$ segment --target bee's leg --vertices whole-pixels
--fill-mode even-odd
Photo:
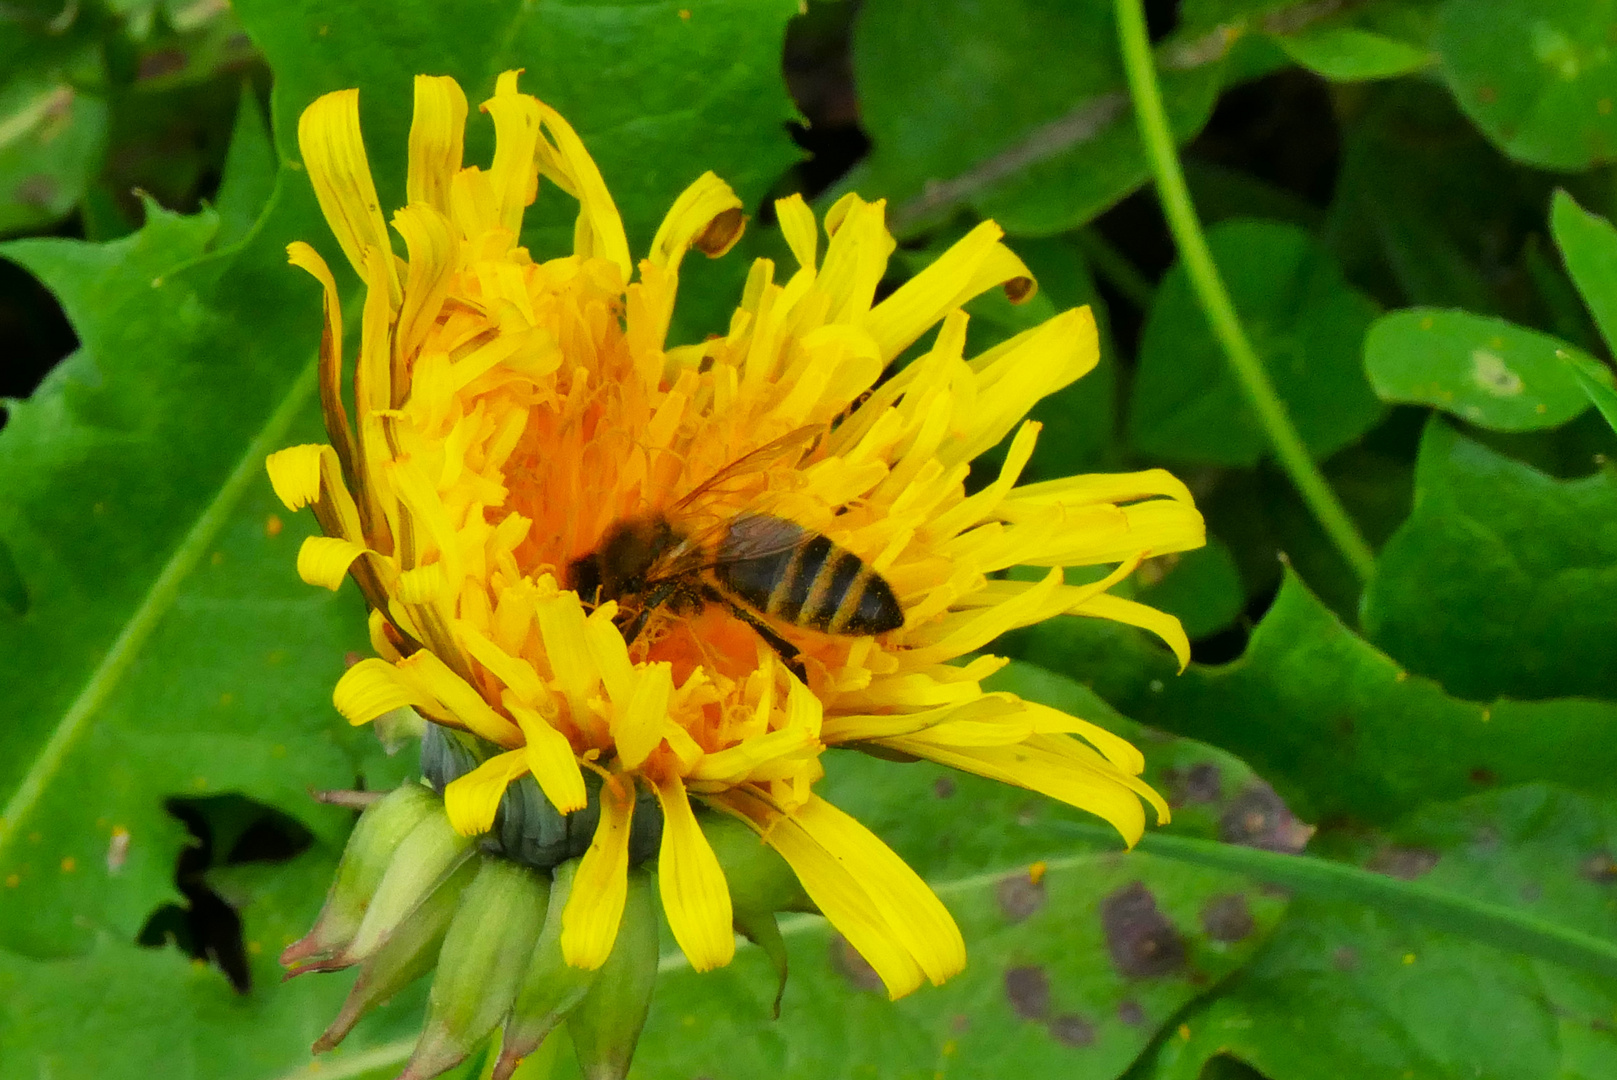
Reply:
[[[705,587],[702,592],[706,599],[724,604],[732,614],[750,626],[781,658],[786,667],[802,682],[807,683],[806,671],[800,659],[800,650],[776,632],[754,614],[713,588]]]
[[[651,614],[669,599],[679,587],[678,583],[670,581],[664,584],[651,592],[627,626],[621,630],[626,645],[632,644],[644,628]]]

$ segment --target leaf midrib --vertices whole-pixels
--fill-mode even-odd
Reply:
[[[74,700],[70,704],[0,814],[0,856],[8,848],[60,770],[67,755],[92,718],[120,682],[163,617],[172,608],[182,583],[203,558],[256,476],[261,475],[264,459],[284,441],[293,423],[311,401],[317,384],[317,360],[310,360],[249,444],[222,486],[190,526]]]

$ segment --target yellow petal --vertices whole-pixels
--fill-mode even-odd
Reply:
[[[998,512],[1000,516],[1035,522],[1034,514],[1057,514],[1062,527],[1039,535],[1036,542],[1020,547],[1017,561],[1030,565],[1051,566],[1080,566],[1121,561],[1143,551],[1148,557],[1203,547],[1207,530],[1201,514],[1192,506],[1170,499],[1154,499],[1118,507],[1104,504],[1068,508],[1028,506],[1012,511],[1008,499]]]
[[[948,313],[994,285],[1013,280],[1025,281],[1029,287],[1017,289],[1019,298],[1031,296],[1032,275],[1020,261],[999,243],[1004,232],[992,221],[982,222],[873,309],[866,325],[881,347],[883,358],[890,361]],[[986,266],[988,274],[980,273]]]
[[[499,745],[509,747],[520,745],[523,741],[519,727],[494,710],[477,690],[455,673],[431,650],[423,648],[399,663],[397,670],[402,677],[415,682],[424,694],[436,699],[465,728]]]
[[[459,84],[452,77],[416,75],[414,85],[414,109],[408,144],[407,198],[410,203],[423,203],[431,206],[446,216],[450,213],[449,194],[452,181],[462,164],[465,125],[468,112],[467,100]]]
[[[389,241],[360,130],[357,89],[347,89],[323,95],[305,110],[299,120],[298,139],[303,161],[323,213],[349,262],[357,272],[364,273],[365,250],[372,247],[389,253]],[[398,294],[398,280],[389,262],[389,292]]]
[[[1023,702],[1034,719],[1034,730],[1041,734],[1077,734],[1093,746],[1111,763],[1127,773],[1138,775],[1144,768],[1145,758],[1139,750],[1125,739],[1102,727],[1040,703]]]
[[[304,582],[334,591],[340,586],[353,562],[367,552],[365,546],[342,538],[313,536],[304,538],[297,557],[297,572]]]
[[[816,268],[818,233],[813,213],[800,194],[794,194],[774,202],[780,229],[800,267],[811,272]]]
[[[342,465],[345,476],[357,476],[358,457],[354,433],[345,410],[342,385],[343,325],[340,298],[335,281],[324,259],[307,243],[295,241],[287,247],[289,262],[313,276],[322,286],[323,325],[319,354],[319,389],[325,428]]]
[[[465,620],[457,620],[453,627],[463,648],[521,701],[530,706],[548,697],[548,692],[538,674],[528,661],[513,657]]]
[[[495,194],[500,225],[513,237],[520,233],[523,211],[535,199],[538,174],[534,163],[535,149],[540,133],[540,104],[535,98],[517,91],[518,71],[505,71],[498,77],[495,95],[479,107],[493,119],[496,136],[494,159],[489,172],[489,179]]]
[[[976,400],[970,425],[961,438],[945,447],[938,458],[946,464],[968,461],[1000,442],[1027,414],[1036,403],[1092,370],[1099,358],[1098,334],[1092,312],[1087,307],[1064,312],[1035,328],[1018,335],[970,362],[978,375]]]
[[[841,862],[854,870],[875,906],[892,928],[897,939],[908,949],[934,986],[962,970],[966,961],[965,946],[958,927],[943,904],[919,876],[881,840],[851,816],[814,794],[792,815],[802,828]]]
[[[473,836],[489,831],[493,826],[501,799],[510,783],[529,771],[524,751],[514,750],[493,757],[449,783],[443,793],[445,811],[453,828],[462,836]]]
[[[456,264],[456,242],[448,217],[428,204],[416,204],[400,210],[394,215],[393,225],[405,241],[408,257],[408,268],[402,305],[395,330],[393,348],[405,358],[413,358],[435,323],[450,289]]]
[[[717,858],[695,818],[680,778],[672,775],[654,787],[664,813],[664,823],[658,863],[659,888],[664,910],[674,937],[696,971],[704,971],[730,963],[735,949],[732,906],[727,882]]]
[[[936,745],[923,733],[883,740],[882,745],[967,772],[1030,789],[1099,816],[1113,825],[1130,845],[1138,841],[1145,828],[1144,811],[1130,781],[1139,782],[1106,764],[1097,753],[1094,764],[1086,767],[1078,758],[1056,755],[1027,742],[1015,745],[965,747]]]
[[[1116,503],[1131,502],[1156,496],[1167,496],[1188,505],[1194,501],[1187,486],[1163,468],[1118,474],[1085,474],[1025,485],[1016,488],[1010,497],[1012,502],[1030,505],[1060,505],[1073,507],[1097,503]]]
[[[295,511],[319,500],[321,487],[321,454],[329,448],[321,444],[305,444],[284,449],[271,454],[266,458],[266,469],[275,494],[289,510]]]
[[[577,596],[571,592],[559,592],[535,604],[535,616],[538,622],[547,658],[560,689],[567,699],[573,721],[583,726],[593,714],[589,704],[589,697],[597,692],[599,677],[591,656],[587,638],[586,619]]]
[[[415,688],[400,678],[394,665],[377,658],[366,658],[347,669],[334,688],[333,703],[338,712],[355,726],[370,722],[395,709],[407,705],[424,709],[430,704]]]
[[[1180,620],[1176,617],[1143,604],[1102,593],[1069,610],[1072,614],[1107,619],[1142,628],[1158,636],[1169,646],[1178,660],[1181,673],[1190,661],[1190,646]]]
[[[537,711],[512,703],[509,708],[521,728],[525,741],[528,767],[546,796],[559,813],[567,814],[583,808],[587,803],[587,793],[580,767],[571,745],[565,736],[553,727]]]
[[[626,769],[636,769],[661,741],[663,730],[669,719],[669,704],[673,694],[672,667],[667,661],[644,665],[638,669],[636,686],[628,701],[615,708],[612,724],[612,734],[618,755]]]
[[[540,103],[541,122],[551,138],[538,140],[536,153],[540,171],[580,201],[580,213],[575,229],[575,253],[582,258],[600,257],[615,263],[626,282],[632,270],[627,242],[620,217],[598,168],[574,130],[554,109]]]
[[[729,186],[709,171],[690,185],[675,201],[662,222],[653,241],[648,259],[656,266],[677,270],[686,251],[693,245],[712,258],[727,252],[741,236],[745,222],[741,201]]]
[[[885,273],[888,259],[896,245],[884,224],[885,200],[867,203],[855,197],[846,197],[835,204],[826,218],[827,230],[832,232],[823,264],[815,280],[816,291],[828,300],[825,322],[862,322],[868,312],[877,287]]]
[[[759,830],[765,841],[788,862],[814,904],[879,975],[894,1000],[918,988],[926,976],[915,957],[895,938],[892,929],[854,871],[825,848],[792,817],[764,804],[756,794],[739,787],[721,795],[719,801],[746,816]]]
[[[581,859],[562,917],[561,948],[568,965],[588,970],[598,969],[609,955],[618,932],[627,893],[628,847],[634,800],[633,780],[619,773],[607,779],[600,792],[601,816],[591,844]]]

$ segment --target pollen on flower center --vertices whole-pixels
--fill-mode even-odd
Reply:
[[[1201,545],[1204,527],[1185,486],[1162,470],[1018,484],[1039,432],[1027,409],[1093,367],[1099,346],[1089,310],[1073,310],[968,359],[964,302],[997,286],[1025,300],[1032,277],[987,221],[879,304],[874,299],[894,247],[881,204],[846,195],[819,222],[799,196],[775,205],[794,266],[757,259],[725,334],[692,345],[667,342],[682,261],[691,249],[722,256],[742,232],[742,201],[709,173],[676,200],[644,259],[632,263],[617,210],[576,132],[506,73],[482,108],[494,121],[498,147],[488,170],[461,164],[465,98],[452,79],[418,77],[406,206],[391,218],[406,255],[396,259],[365,160],[353,91],[324,96],[303,115],[299,140],[321,207],[366,289],[351,419],[344,407],[340,304],[332,274],[310,246],[292,245],[292,260],[323,283],[326,308],[321,385],[331,445],[289,448],[270,459],[271,478],[289,507],[312,504],[324,531],[299,554],[304,579],[333,588],[350,572],[369,601],[375,657],[353,666],[336,687],[336,706],[357,724],[405,706],[468,737],[480,761],[443,791],[451,822],[466,836],[488,831],[509,785],[530,774],[556,814],[599,813],[564,914],[561,947],[569,964],[598,968],[618,934],[637,801],[661,807],[657,886],[674,935],[697,969],[727,963],[734,949],[730,893],[692,804],[742,820],[789,862],[810,898],[875,968],[894,995],[947,978],[964,963],[964,943],[942,903],[876,836],[814,794],[823,749],[841,744],[923,758],[1020,785],[1100,814],[1132,842],[1145,827],[1141,798],[1167,816],[1132,745],[1088,722],[980,685],[1002,662],[990,656],[959,662],[1006,631],[1064,613],[1114,619],[1155,631],[1185,660],[1188,646],[1175,619],[1107,592],[1145,558]],[[518,243],[522,212],[547,184],[579,202],[573,252],[539,261]],[[999,477],[969,496],[964,483],[973,457],[1009,439]],[[1093,585],[1066,585],[1065,566],[1116,564]],[[1017,564],[1045,568],[1037,580],[1002,579]]]

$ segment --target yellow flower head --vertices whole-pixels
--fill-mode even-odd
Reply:
[[[1132,745],[1083,720],[979,685],[1004,662],[989,655],[958,662],[1008,630],[1066,613],[1113,619],[1154,630],[1185,660],[1188,650],[1177,620],[1106,592],[1147,557],[1200,546],[1204,527],[1185,486],[1161,470],[1017,485],[1039,430],[1025,412],[1096,364],[1098,339],[1089,309],[1070,310],[970,360],[964,356],[967,300],[998,286],[1020,300],[1034,288],[1028,271],[987,221],[880,303],[873,302],[894,246],[881,203],[843,197],[819,226],[799,196],[775,204],[796,268],[757,260],[725,336],[676,347],[666,341],[683,256],[726,252],[744,226],[739,198],[711,173],[679,196],[638,265],[606,186],[575,131],[506,72],[485,104],[498,138],[491,168],[461,165],[466,98],[451,78],[418,77],[409,143],[408,205],[392,216],[405,256],[394,254],[360,138],[356,90],[325,95],[304,113],[298,134],[305,164],[331,228],[366,289],[349,419],[341,391],[342,320],[335,280],[312,247],[292,244],[290,258],[325,286],[322,397],[332,445],[291,447],[269,459],[272,483],[289,507],[312,504],[326,535],[306,541],[297,563],[304,580],[333,589],[351,572],[369,601],[375,657],[351,667],[334,691],[337,709],[358,725],[405,705],[500,750],[444,791],[449,820],[465,836],[490,830],[506,785],[529,773],[561,814],[586,807],[585,770],[600,775],[599,822],[564,910],[562,948],[569,964],[593,969],[607,958],[622,917],[634,805],[644,791],[661,805],[658,887],[671,930],[696,969],[726,964],[734,951],[730,892],[691,802],[743,819],[792,866],[807,894],[898,996],[959,971],[966,953],[953,919],[918,876],[870,831],[813,793],[826,747],[849,746],[923,758],[1031,789],[1102,816],[1132,843],[1145,828],[1141,797],[1167,816]],[[541,262],[519,245],[519,228],[544,179],[579,203],[572,253]],[[998,479],[967,495],[969,461],[1015,432]],[[1117,570],[1090,586],[1065,585],[1062,567],[1117,563]],[[1036,582],[995,577],[1017,564],[1050,569]],[[895,372],[894,360],[936,326],[932,340]]]

